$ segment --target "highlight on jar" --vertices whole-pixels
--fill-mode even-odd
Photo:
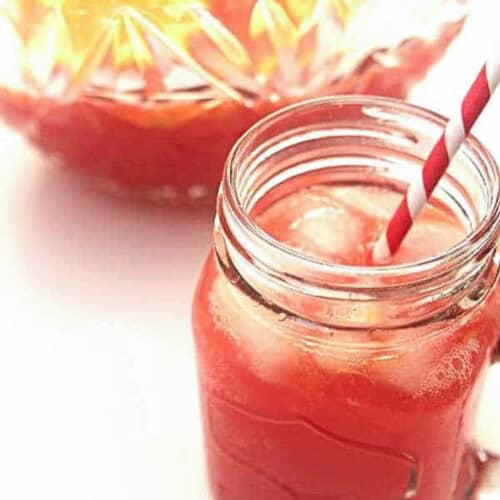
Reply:
[[[5,0],[0,3],[0,39],[3,51],[0,73],[0,115],[9,124],[22,132],[42,153],[48,162],[88,174],[96,185],[118,194],[164,202],[194,202],[213,199],[227,154],[239,135],[267,113],[301,98],[344,93],[376,94],[402,98],[440,56],[461,28],[466,14],[467,1],[373,0],[167,0],[98,1],[66,0]]]
[[[414,207],[408,188],[425,170],[441,138],[451,139],[448,120],[434,113],[396,100],[361,96],[340,96],[309,101],[275,113],[258,123],[238,142],[228,158],[218,201],[213,248],[204,265],[194,299],[193,318],[208,475],[213,500],[389,499],[448,500],[477,499],[491,457],[486,442],[478,443],[473,429],[480,395],[499,339],[498,259],[495,250],[500,228],[500,172],[491,154],[471,135],[442,172],[407,234],[381,263],[373,251],[403,202]]]

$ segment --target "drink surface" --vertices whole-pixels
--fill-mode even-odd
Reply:
[[[302,253],[327,262],[347,265],[368,266],[373,265],[371,256],[374,245],[401,200],[401,195],[386,188],[375,186],[356,186],[350,185],[332,186],[318,185],[300,191],[282,199],[255,217],[257,224],[277,240]],[[400,250],[391,261],[391,265],[414,262],[430,257],[438,255],[463,239],[465,235],[465,230],[458,220],[443,207],[429,204],[417,220],[415,226],[404,241]]]
[[[355,500],[386,500],[410,498],[421,500],[452,500],[464,498],[464,489],[471,478],[469,447],[470,424],[481,379],[496,339],[497,326],[493,308],[488,299],[469,313],[445,321],[436,332],[423,325],[406,329],[406,340],[393,347],[396,332],[383,328],[337,332],[277,311],[224,274],[213,254],[209,256],[195,297],[194,326],[198,357],[209,473],[214,499],[265,500]],[[398,193],[377,186],[317,185],[291,194],[253,215],[256,223],[273,237],[298,252],[328,263],[371,266],[371,248],[401,197]],[[436,204],[428,204],[391,264],[412,262],[439,254],[464,238],[465,228],[450,212]],[[374,318],[387,312],[375,304],[357,312]]]

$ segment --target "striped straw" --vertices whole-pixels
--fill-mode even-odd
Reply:
[[[388,260],[398,249],[413,223],[429,198],[457,151],[486,105],[500,81],[500,52],[486,62],[463,100],[460,111],[448,123],[442,135],[433,148],[423,167],[422,172],[410,185],[401,203],[392,217],[376,244],[373,251],[373,259],[375,263],[382,263]]]

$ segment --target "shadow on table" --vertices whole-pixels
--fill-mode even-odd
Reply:
[[[161,318],[167,310],[175,310],[180,314],[189,314],[192,293],[205,255],[209,247],[213,214],[212,207],[189,208],[158,206],[116,198],[93,189],[73,174],[58,168],[40,168],[32,180],[19,190],[14,209],[17,254],[25,286],[30,287],[46,300],[53,301],[70,313],[106,320],[134,317]]]

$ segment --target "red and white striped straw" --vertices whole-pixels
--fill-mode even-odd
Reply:
[[[445,172],[452,159],[486,105],[500,81],[500,50],[495,57],[487,60],[476,79],[463,100],[460,111],[448,123],[442,135],[433,148],[423,167],[421,175],[411,183],[401,203],[392,217],[376,244],[373,251],[373,259],[375,263],[382,263],[390,258],[397,251],[416,218],[431,195],[435,187]]]

